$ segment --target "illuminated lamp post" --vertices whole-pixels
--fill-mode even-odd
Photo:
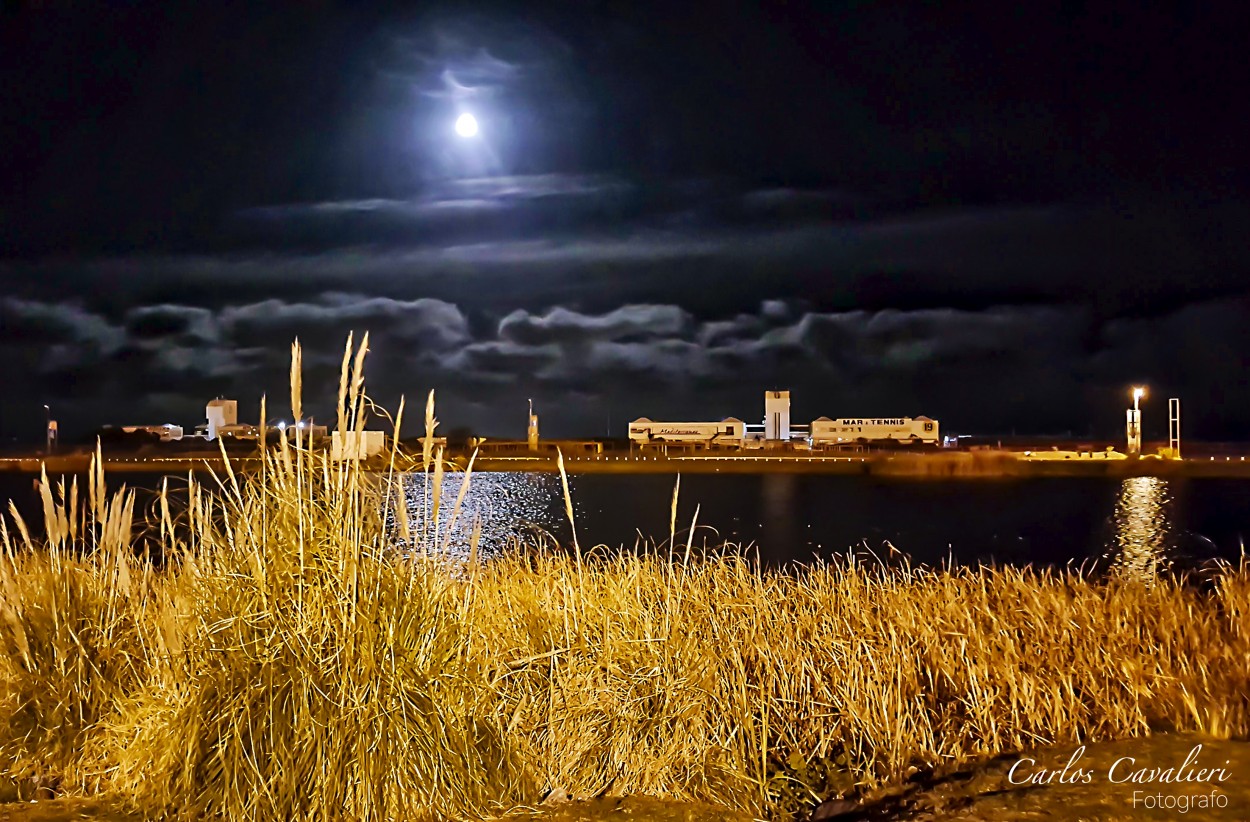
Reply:
[[[1126,427],[1127,452],[1129,456],[1139,456],[1141,449],[1141,422],[1140,401],[1145,393],[1144,387],[1138,387],[1132,388],[1133,408],[1127,410]]]
[[[527,442],[528,450],[536,453],[539,449],[539,436],[538,417],[533,411],[533,406],[532,399],[530,399],[527,426]]]

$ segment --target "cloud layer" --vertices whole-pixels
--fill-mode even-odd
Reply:
[[[715,418],[731,414],[752,420],[766,388],[784,386],[795,390],[795,416],[926,414],[939,417],[953,430],[1078,430],[1106,425],[1120,414],[1118,395],[1127,381],[1150,376],[1160,392],[1202,383],[1211,386],[1205,394],[1189,395],[1213,426],[1232,421],[1250,396],[1243,372],[1250,361],[1249,301],[1238,299],[1205,302],[1151,318],[1100,321],[1089,308],[1066,306],[1000,306],[975,310],[953,309],[814,311],[795,301],[769,300],[728,318],[699,319],[677,304],[629,304],[601,314],[554,306],[540,312],[517,309],[495,320],[466,307],[436,299],[404,300],[328,291],[312,298],[278,297],[211,308],[177,303],[138,307],[113,315],[74,304],[6,298],[0,302],[0,350],[17,380],[56,385],[85,417],[115,408],[102,422],[132,422],[136,413],[172,415],[187,425],[199,419],[204,399],[221,392],[254,404],[262,393],[285,397],[290,341],[298,336],[305,349],[307,402],[328,414],[347,333],[371,332],[370,384],[377,397],[388,404],[436,388],[446,423],[496,434],[515,434],[507,409],[535,397],[556,434],[596,434],[604,417]],[[139,412],[130,396],[148,396]],[[1229,361],[1239,365],[1234,375],[1222,368]]]
[[[762,389],[784,386],[795,390],[796,416],[929,413],[952,430],[1064,431],[1116,436],[1124,387],[1139,380],[1189,403],[1192,436],[1230,437],[1250,407],[1244,374],[1250,248],[1238,240],[1250,227],[1250,210],[1231,205],[1191,212],[1065,206],[919,211],[830,191],[743,188],[707,179],[647,186],[604,176],[545,175],[441,182],[411,200],[334,201],[239,211],[223,245],[198,252],[0,263],[0,351],[10,376],[33,391],[0,399],[7,428],[26,431],[41,403],[52,400],[70,430],[85,431],[107,422],[199,419],[204,398],[225,393],[255,404],[261,393],[285,397],[289,346],[296,337],[305,345],[309,402],[329,412],[346,335],[371,333],[370,381],[384,403],[438,389],[442,419],[490,433],[519,434],[516,409],[541,400],[545,431],[567,434],[619,433],[627,417],[754,418]]]

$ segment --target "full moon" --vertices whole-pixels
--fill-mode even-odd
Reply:
[[[475,136],[478,132],[478,124],[474,116],[469,113],[464,113],[459,116],[455,122],[455,128],[456,132],[460,137],[467,138]]]

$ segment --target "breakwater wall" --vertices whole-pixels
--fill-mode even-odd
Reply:
[[[565,470],[571,474],[723,473],[734,474],[798,473],[891,477],[940,480],[1028,477],[1218,477],[1250,479],[1250,462],[1240,457],[1228,457],[1169,460],[1151,458],[1133,459],[1028,459],[1012,452],[946,452],[915,454],[882,454],[850,457],[799,454],[726,456],[698,455],[674,456],[636,456],[607,454],[565,457]],[[184,473],[190,471],[223,471],[225,466],[219,454],[190,457],[105,457],[106,473]],[[54,455],[46,460],[39,457],[0,458],[0,472],[38,474],[45,463],[49,475],[85,473],[90,466],[91,454]],[[545,454],[536,456],[478,457],[473,470],[558,472],[558,462]],[[256,456],[231,456],[231,468],[244,472],[258,469],[261,463]],[[420,464],[419,457],[398,459],[397,468],[408,471]],[[451,461],[464,469],[469,459],[461,454]],[[371,461],[370,469],[385,469],[387,461]]]
[[[1009,452],[949,452],[907,455],[877,455],[858,457],[782,456],[742,456],[632,457],[606,455],[565,458],[565,470],[571,474],[613,474],[682,473],[761,474],[774,473],[852,475],[940,480],[962,480],[1043,477],[1130,477],[1134,476],[1250,478],[1250,461],[1222,459],[1216,460],[1105,459],[1029,460]],[[476,459],[474,471],[558,471],[557,461],[543,457],[515,457],[496,459]],[[461,468],[468,461],[460,459]]]

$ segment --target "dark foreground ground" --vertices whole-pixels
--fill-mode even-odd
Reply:
[[[1207,739],[1190,735],[1161,735],[1153,737],[1090,745],[1078,756],[1075,747],[1053,747],[1034,752],[1004,756],[979,764],[921,777],[858,803],[833,801],[816,810],[812,820],[847,822],[862,820],[929,822],[1019,822],[1048,819],[1117,822],[1188,819],[1234,822],[1250,821],[1250,742]],[[597,800],[564,802],[521,812],[513,817],[528,822],[619,822],[645,820],[659,822],[747,822],[750,817],[716,809],[636,797],[610,797]],[[61,798],[35,801],[10,801],[0,804],[0,822],[64,822],[87,819],[109,822],[135,822],[146,819],[109,800]],[[1219,769],[1214,779],[1169,783],[1152,770],[1180,769],[1191,756],[1194,769]],[[0,799],[15,800],[15,785],[0,786]],[[1031,784],[1050,774],[1050,784]]]

